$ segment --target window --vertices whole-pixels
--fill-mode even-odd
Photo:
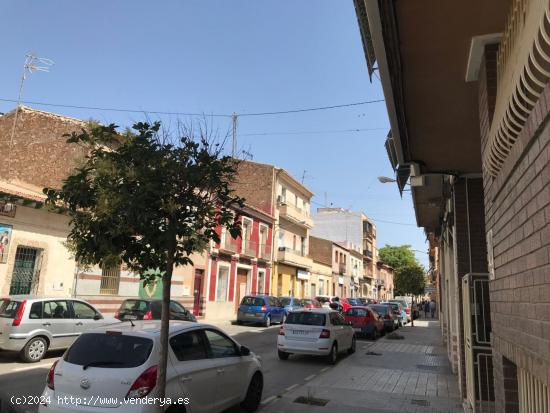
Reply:
[[[224,266],[220,266],[218,270],[218,274],[216,288],[216,301],[223,302],[227,301],[228,283],[229,272],[229,268]]]
[[[242,299],[242,300],[240,304],[242,305],[251,306],[261,307],[261,306],[265,305],[264,299],[259,297],[247,296]]]
[[[109,295],[117,295],[119,291],[120,278],[121,270],[120,265],[102,265],[102,272],[100,286],[100,294]]]
[[[282,187],[281,190],[281,201],[282,203],[286,203],[286,196],[287,192],[285,187]]]
[[[309,312],[303,311],[298,312],[290,312],[286,320],[285,324],[300,325],[324,326],[326,321],[325,318],[325,314]]]
[[[68,309],[68,305],[67,301],[46,301],[44,303],[43,318],[52,319],[65,319],[70,318],[70,313]]]
[[[336,250],[335,255],[335,262],[338,263],[339,261],[339,254]]]
[[[9,299],[4,299],[0,300],[0,317],[4,318],[8,318],[12,319],[15,318],[15,315],[21,304],[19,301],[12,301]]]
[[[305,237],[301,237],[301,251],[300,251],[302,256],[305,256],[306,254],[306,239]]]
[[[207,357],[207,352],[202,331],[199,330],[177,335],[171,338],[169,342],[172,349],[176,357],[180,361],[188,361],[206,359]]]
[[[29,314],[29,318],[32,319],[41,319],[43,318],[42,311],[42,302],[34,302],[31,307]]]
[[[96,312],[93,308],[86,304],[78,301],[73,301],[73,309],[75,317],[75,318],[82,319],[92,319],[96,316]]]
[[[276,307],[280,305],[280,302],[278,298],[274,297],[269,297],[269,305],[272,307]]]
[[[295,235],[293,235],[293,250],[296,251],[297,249],[297,236]]]
[[[329,317],[330,319],[331,324],[335,326],[341,325],[340,320],[338,317],[338,314],[334,312],[331,312]]]
[[[239,355],[235,344],[232,340],[227,337],[216,331],[210,330],[205,330],[205,332],[210,349],[211,356],[214,358],[234,357]]]
[[[259,294],[264,293],[265,285],[265,271],[261,270],[258,270],[257,289],[257,291]]]
[[[16,252],[11,281],[9,295],[22,295],[29,294],[36,289],[38,282],[40,263],[40,250],[33,248],[21,246],[18,246]]]

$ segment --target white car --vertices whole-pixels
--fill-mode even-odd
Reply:
[[[262,360],[247,348],[240,345],[218,328],[207,324],[178,321],[170,321],[166,400],[153,400],[156,396],[157,366],[159,362],[160,342],[160,321],[137,321],[120,323],[84,332],[49,371],[39,410],[40,413],[82,412],[97,413],[144,413],[155,412],[158,404],[164,404],[164,412],[179,413],[220,412],[239,403],[245,411],[254,412],[260,404],[263,387]]]
[[[306,309],[290,313],[285,322],[280,328],[277,342],[278,350],[278,355],[281,360],[287,360],[290,354],[314,355],[327,356],[330,363],[334,364],[340,352],[346,351],[351,354],[356,350],[356,340],[353,327],[344,318],[340,313],[331,309],[320,308],[318,309]]]

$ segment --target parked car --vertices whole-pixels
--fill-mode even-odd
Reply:
[[[399,300],[396,299],[392,300],[388,300],[388,302],[393,303],[397,303],[401,304],[401,305],[404,310],[406,314],[406,322],[410,322],[411,320],[411,307],[409,306],[405,300]]]
[[[323,308],[330,308],[329,306],[331,302],[331,296],[321,295],[320,296],[316,296],[315,299],[316,300],[320,303]]]
[[[305,308],[322,308],[322,306],[320,302],[314,299],[302,299],[302,306]]]
[[[358,298],[347,298],[347,302],[352,306],[359,306],[363,305],[363,302]]]
[[[407,322],[407,315],[404,309],[400,303],[398,302],[385,301],[380,304],[386,304],[391,306],[394,314],[397,315],[398,319],[398,327],[400,327],[406,324]]]
[[[356,335],[360,335],[375,339],[379,336],[384,334],[385,331],[384,326],[384,322],[376,312],[365,306],[351,306],[344,315],[346,321],[351,322]]]
[[[158,397],[156,384],[160,349],[160,321],[137,321],[132,323],[122,323],[88,331],[81,335],[59,360],[53,364],[47,376],[47,382],[42,396],[48,403],[39,406],[39,413],[62,413],[83,412],[152,413],[158,411],[157,402],[141,403],[139,399]],[[166,397],[174,401],[188,399],[188,405],[172,405],[166,412],[190,411],[194,413],[221,412],[239,403],[245,411],[254,412],[260,404],[263,387],[263,376],[260,358],[217,328],[208,324],[171,321],[169,329],[169,343],[167,373]],[[78,405],[66,400],[71,397],[80,399]]]
[[[348,299],[334,296],[334,297],[331,298],[331,303],[328,305],[336,303],[341,307],[341,312],[343,313],[348,310],[351,306],[351,305],[348,301]],[[334,300],[337,298],[338,298],[338,300]]]
[[[265,295],[249,295],[244,297],[243,297],[237,313],[237,324],[249,323],[254,324],[262,324],[268,328],[273,322],[278,323],[283,323],[285,318],[285,310],[279,301],[277,297]]]
[[[123,321],[127,319],[148,320],[161,320],[162,300],[156,299],[128,299],[123,301],[113,317]],[[170,313],[170,320],[190,321],[195,322],[197,321],[195,316],[177,301],[171,300],[169,309]]]
[[[372,304],[367,307],[377,312],[384,322],[385,330],[387,332],[391,332],[398,328],[398,316],[393,313],[393,309],[390,305],[382,304]]]
[[[287,296],[285,297],[278,297],[280,304],[284,307],[285,317],[292,311],[303,308],[302,300],[300,298]]]
[[[104,317],[95,307],[84,301],[75,299],[55,298],[39,298],[31,296],[13,296],[0,299],[0,350],[19,352],[22,360],[26,362],[37,362],[42,359],[47,351],[68,348],[80,334],[92,328],[111,323],[118,323],[118,320],[111,317]]]
[[[291,354],[313,355],[326,356],[331,365],[337,362],[338,353],[346,351],[353,354],[356,347],[356,340],[353,328],[338,311],[323,308],[294,311],[290,313],[285,322],[280,328],[277,342],[278,354],[279,359],[286,361]]]

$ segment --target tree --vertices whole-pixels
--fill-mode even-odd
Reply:
[[[44,188],[48,204],[55,208],[64,208],[72,220],[67,242],[71,247],[77,261],[84,265],[109,265],[123,263],[146,284],[161,278],[163,282],[160,343],[160,361],[157,374],[157,397],[165,397],[170,294],[173,269],[177,266],[192,265],[191,254],[202,252],[211,240],[219,242],[217,230],[221,224],[235,238],[240,235],[239,219],[233,215],[234,207],[242,207],[244,200],[232,194],[231,185],[236,173],[237,161],[233,158],[221,155],[221,146],[212,144],[201,127],[196,138],[192,133],[183,133],[174,144],[167,142],[160,134],[160,123],[138,123],[133,126],[133,132],[118,133],[116,125],[91,125],[89,129],[67,135],[67,142],[87,146],[88,154],[84,161],[64,182],[60,190]]]
[[[379,256],[381,261],[397,270],[408,265],[419,265],[410,245],[395,246],[386,245],[379,250]]]
[[[413,298],[412,302],[414,306],[414,298],[415,296],[424,294],[425,284],[425,273],[424,268],[417,264],[409,264],[402,267],[395,271],[394,282],[394,290],[399,292],[400,295],[411,295]],[[411,325],[414,326],[413,309],[411,309]]]

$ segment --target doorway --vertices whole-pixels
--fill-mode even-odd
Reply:
[[[237,268],[237,280],[236,291],[235,310],[239,307],[241,300],[248,292],[248,277],[249,271],[243,268]]]
[[[203,271],[204,270],[196,270],[194,280],[194,298],[193,313],[196,317],[200,315],[200,310],[202,298]]]

